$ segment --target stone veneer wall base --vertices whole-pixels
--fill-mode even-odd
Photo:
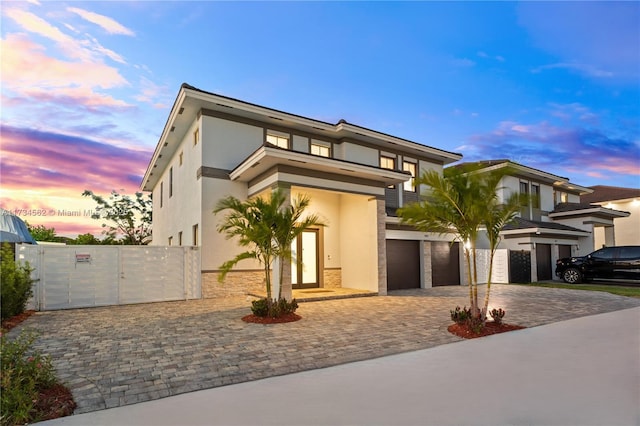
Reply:
[[[242,296],[249,293],[262,292],[266,291],[264,270],[253,270],[251,271],[231,271],[226,276],[224,282],[218,282],[219,272],[203,272],[201,281],[202,285],[202,298],[212,298],[232,296]]]

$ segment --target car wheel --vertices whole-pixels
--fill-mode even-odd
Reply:
[[[572,284],[576,284],[581,282],[582,280],[582,274],[578,269],[574,268],[567,268],[569,269],[565,270],[562,276],[564,281],[567,283]]]

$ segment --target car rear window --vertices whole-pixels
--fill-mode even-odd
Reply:
[[[625,259],[640,258],[640,246],[638,247],[621,247],[620,250],[619,256],[621,259]]]

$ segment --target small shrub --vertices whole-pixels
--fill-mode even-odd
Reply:
[[[251,309],[253,314],[259,317],[264,317],[268,316],[269,310],[269,301],[265,298],[256,300],[252,301],[252,305]]]
[[[13,252],[8,244],[2,244],[1,254],[0,276],[1,274],[0,295],[1,299],[0,306],[0,316],[3,320],[14,316],[20,314],[25,311],[28,300],[33,295],[31,273],[33,270],[28,263],[21,265],[15,261]]]
[[[496,324],[501,324],[506,312],[503,309],[500,308],[496,309],[491,309],[490,314]]]
[[[0,399],[1,425],[8,425],[24,424],[28,422],[38,421],[37,414],[34,409],[40,390],[48,388],[56,384],[56,380],[50,358],[31,349],[36,337],[35,334],[22,332],[18,337],[12,340],[6,339],[5,335],[0,336],[0,349],[1,367],[0,388],[1,392]]]
[[[451,318],[455,323],[460,324],[466,324],[471,317],[471,309],[466,307],[462,308],[456,306],[455,310],[450,310]]]
[[[294,313],[298,307],[298,302],[294,299],[290,302],[283,298],[281,298],[277,301],[273,301],[265,298],[253,301],[251,309],[253,314],[259,317],[266,317],[268,316],[274,318],[289,314]]]

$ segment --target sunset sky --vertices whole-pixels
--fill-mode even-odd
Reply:
[[[40,1],[1,2],[1,125],[0,206],[32,223],[55,227],[59,235],[74,237],[87,231],[99,236],[102,224],[87,215],[96,204],[80,195],[86,188],[105,195],[114,190],[135,193],[183,81],[202,89],[257,104],[333,123],[343,118],[352,123],[445,150],[462,153],[466,161],[504,158],[565,177],[580,185],[607,185],[640,188],[640,2],[471,2],[373,2],[203,2]]]

